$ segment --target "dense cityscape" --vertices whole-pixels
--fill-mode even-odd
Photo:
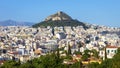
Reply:
[[[74,19],[65,13],[61,11],[58,12],[49,16],[43,21],[39,23],[35,24],[27,22],[19,22],[18,25],[16,21],[8,20],[3,22],[0,23],[5,25],[4,26],[0,26],[0,68],[120,68],[120,41],[120,28],[118,27],[111,27],[99,25],[95,25],[82,22],[79,21]],[[5,23],[9,22],[8,23],[8,24]],[[25,25],[30,25],[28,26]]]
[[[111,62],[112,61],[107,59],[113,59],[119,51],[118,52],[120,45],[120,28],[103,26],[98,25],[86,24],[85,24],[88,28],[86,29],[82,26],[76,26],[70,27],[72,26],[50,27],[52,26],[34,28],[29,26],[1,26],[0,29],[0,62],[1,68],[14,68],[18,67],[23,68],[63,68],[61,67],[70,68],[97,68],[97,66],[99,66],[98,68],[110,68],[112,67],[117,68],[119,67],[110,66],[109,62]],[[59,13],[58,11],[58,15],[50,18],[50,20],[69,20],[69,17],[65,18],[67,16],[61,16],[62,14],[59,15]],[[102,67],[101,63],[102,64],[105,63],[106,59],[108,64]],[[118,57],[117,57],[118,59],[120,58]],[[53,61],[53,65],[52,63]],[[51,62],[51,66],[50,64]]]

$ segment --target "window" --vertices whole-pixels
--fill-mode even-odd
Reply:
[[[114,53],[117,53],[116,49],[115,51],[114,49]]]
[[[110,51],[113,52],[113,50]]]
[[[107,53],[109,53],[109,50],[107,50]]]

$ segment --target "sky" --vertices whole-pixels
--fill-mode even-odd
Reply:
[[[83,22],[93,24],[103,25],[108,26],[116,27],[120,27],[120,0],[0,0],[0,21],[8,20],[9,19],[17,21],[19,21],[32,22],[37,23],[44,20],[46,17],[59,11],[62,11],[66,13],[74,19],[76,19]]]

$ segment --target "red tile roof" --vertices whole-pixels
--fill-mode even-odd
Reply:
[[[18,54],[18,52],[8,52],[11,54]]]
[[[105,48],[119,48],[116,46],[110,46],[110,45]]]

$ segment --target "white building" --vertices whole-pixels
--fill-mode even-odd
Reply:
[[[106,49],[107,58],[113,58],[113,57],[117,52],[118,47],[116,46],[107,46]],[[103,58],[104,61],[105,57],[105,50],[100,50],[99,52],[99,56]]]
[[[107,46],[106,48],[107,58],[111,58],[116,54],[118,47],[116,46]]]
[[[56,32],[56,37],[59,39],[65,39],[66,37],[65,33],[61,32],[57,33]]]

